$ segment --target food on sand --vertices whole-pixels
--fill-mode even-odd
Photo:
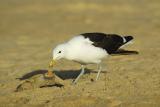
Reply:
[[[54,74],[51,69],[52,69],[55,63],[55,61],[53,60],[49,63],[49,67],[48,72],[43,76],[48,79],[55,77],[54,76]]]

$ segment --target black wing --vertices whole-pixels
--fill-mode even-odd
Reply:
[[[120,47],[126,43],[133,39],[133,37],[131,36],[127,36],[123,37],[119,35],[115,34],[111,34],[97,33],[83,33],[85,34],[80,34],[82,35],[86,38],[89,38],[93,43],[94,41],[93,45],[97,47],[100,47],[104,49],[110,54],[115,53],[119,48]]]

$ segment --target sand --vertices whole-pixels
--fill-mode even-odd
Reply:
[[[69,1],[61,0],[33,0],[1,0],[0,3],[0,71],[0,107],[63,107],[67,106],[72,107],[146,107],[160,107],[160,71],[159,73],[160,65],[160,37],[159,33],[160,25],[160,0],[143,0],[139,1],[133,0],[103,0],[99,1],[97,0],[87,1],[83,0],[79,1],[73,0]],[[19,80],[22,76],[28,73],[33,72],[47,71],[49,62],[51,61],[53,47],[76,35],[85,32],[94,32],[115,33],[123,35],[133,35],[135,39],[133,44],[127,46],[125,49],[138,51],[139,55],[131,55],[111,56],[103,61],[103,71],[100,75],[99,80],[95,82],[94,80],[96,76],[96,65],[89,65],[87,71],[83,77],[79,80],[78,84],[74,85],[71,84],[80,71],[80,65],[70,61],[64,60],[59,61],[52,70],[59,73],[58,74],[63,80],[63,87],[56,86],[46,87],[37,87],[15,92],[18,85],[22,84],[26,80]]]

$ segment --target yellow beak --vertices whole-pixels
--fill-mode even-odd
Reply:
[[[49,67],[53,67],[55,65],[56,61],[54,60],[53,60],[49,63]]]

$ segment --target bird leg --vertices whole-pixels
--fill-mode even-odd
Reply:
[[[102,70],[102,68],[100,64],[98,64],[98,72],[96,78],[96,82],[98,80],[100,73]]]
[[[74,80],[73,84],[76,84],[80,77],[84,74],[85,70],[84,71],[85,68],[83,64],[81,67],[81,71],[77,78]]]

